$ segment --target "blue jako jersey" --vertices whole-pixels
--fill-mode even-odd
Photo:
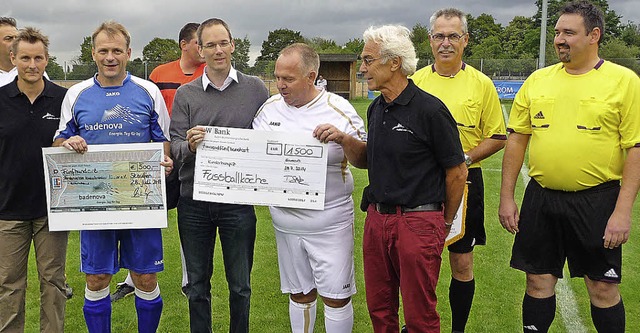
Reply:
[[[162,96],[156,85],[151,82],[127,74],[121,86],[101,87],[96,77],[78,83],[69,89],[63,101],[59,128],[55,135],[55,139],[62,138],[66,139],[78,134],[89,144],[141,143],[169,141],[169,116]]]

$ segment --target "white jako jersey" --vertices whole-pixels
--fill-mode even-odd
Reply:
[[[275,207],[270,207],[274,227],[281,232],[303,234],[317,234],[344,228],[352,224],[354,219],[354,205],[351,195],[354,188],[353,179],[342,147],[331,141],[328,145],[328,153],[326,187],[324,210],[315,210]],[[259,130],[308,132],[309,136],[313,136],[313,130],[320,124],[330,123],[341,131],[359,140],[366,141],[366,134],[363,120],[347,100],[335,94],[323,90],[318,96],[304,106],[298,108],[287,105],[280,94],[274,95],[265,102],[258,112],[253,122],[253,128]]]

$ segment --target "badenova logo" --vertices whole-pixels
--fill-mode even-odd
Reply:
[[[85,124],[84,126],[86,131],[103,130],[122,129],[123,125],[121,123],[109,124],[95,123],[93,124]]]
[[[141,115],[135,113],[128,107],[117,104],[112,108],[105,110],[101,119],[101,123],[116,121],[123,121],[129,124],[143,123],[141,119]],[[109,128],[112,129],[122,129],[122,127],[117,127],[115,128]]]
[[[99,122],[88,124],[83,124],[86,131],[109,130],[123,130],[127,123],[135,126],[136,123],[142,123],[141,116],[136,114],[128,107],[116,104],[113,108],[105,110]],[[119,92],[111,92],[115,94]]]

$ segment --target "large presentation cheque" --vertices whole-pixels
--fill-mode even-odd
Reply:
[[[327,148],[325,144],[312,137],[311,133],[266,131],[218,127],[207,127],[204,139],[197,148],[194,178],[194,200],[239,204],[263,205],[320,210],[324,209],[327,161]]]
[[[164,156],[162,143],[89,145],[89,150],[82,155],[62,147],[43,148],[43,154],[49,223],[50,230],[93,230],[116,229],[167,228],[166,202],[164,169],[160,164]]]

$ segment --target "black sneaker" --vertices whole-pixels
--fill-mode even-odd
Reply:
[[[65,283],[65,295],[67,300],[71,299],[73,295],[73,290],[69,285],[68,283]]]
[[[111,295],[111,302],[115,302],[128,296],[133,294],[135,289],[135,288],[125,283],[122,283],[117,285],[116,291]]]

